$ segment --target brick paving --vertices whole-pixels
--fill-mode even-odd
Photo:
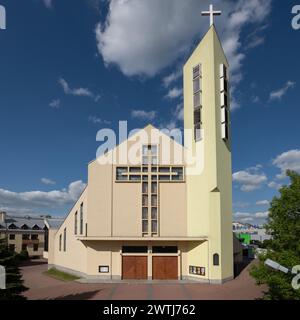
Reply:
[[[46,299],[67,300],[166,300],[253,300],[262,297],[266,287],[262,286],[256,286],[255,282],[250,276],[248,270],[251,265],[244,269],[240,275],[234,280],[221,285],[215,285],[192,283],[138,283],[105,283],[101,284],[91,283],[65,282],[55,279],[43,274],[47,269],[47,264],[36,261],[21,267],[24,281],[29,290],[23,294],[30,300],[42,300]]]

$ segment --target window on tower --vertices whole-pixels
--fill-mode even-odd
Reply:
[[[227,68],[224,64],[220,64],[220,95],[221,117],[221,135],[222,139],[226,141],[229,140],[229,131],[230,115],[229,110],[228,91],[229,93],[228,76]]]
[[[193,98],[194,118],[194,137],[196,142],[200,140],[201,140],[201,118],[202,98],[202,68],[200,64],[193,68]]]

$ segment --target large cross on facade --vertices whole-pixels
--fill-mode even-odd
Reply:
[[[210,16],[210,25],[211,27],[214,23],[214,16],[217,15],[221,15],[222,12],[220,11],[214,11],[213,5],[211,3],[209,11],[202,11],[202,15],[205,16]]]

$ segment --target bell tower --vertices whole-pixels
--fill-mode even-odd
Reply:
[[[212,283],[220,283],[233,278],[233,247],[232,224],[232,175],[230,125],[230,97],[228,81],[228,70],[229,66],[213,22],[214,15],[220,15],[221,11],[214,11],[212,5],[209,10],[202,15],[210,15],[210,28],[184,66],[184,128],[193,133],[185,136],[185,146],[190,145],[193,151],[197,150],[196,162],[200,169],[189,174],[187,168],[187,201],[188,235],[192,237],[201,236],[207,236],[207,241],[197,246],[191,247],[188,256],[188,265],[205,265],[207,279]]]

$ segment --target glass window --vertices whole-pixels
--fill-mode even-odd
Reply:
[[[174,246],[164,246],[166,247],[160,246],[153,246],[152,251],[154,253],[171,253],[176,254],[178,251],[178,247]]]
[[[158,168],[156,167],[152,167],[151,170],[153,172],[157,172],[158,170]]]
[[[23,240],[29,240],[30,239],[30,235],[28,234],[23,234],[22,237]]]
[[[194,113],[194,123],[195,125],[199,123],[201,123],[201,112],[200,108],[199,108],[195,110]]]
[[[142,172],[146,173],[147,171],[148,173],[148,167],[143,167],[142,170]]]
[[[146,145],[144,145],[142,149],[142,154],[143,156],[147,156],[148,154],[148,146]]]
[[[31,236],[31,240],[38,240],[38,235],[36,234],[32,234]]]
[[[81,203],[80,208],[80,233],[82,236],[83,232],[83,203]]]
[[[214,254],[213,257],[213,265],[215,266],[219,266],[219,254]]]
[[[146,175],[143,176],[143,181],[148,181],[148,176]]]
[[[129,172],[132,173],[140,173],[141,171],[140,167],[130,167]]]
[[[10,234],[9,237],[10,240],[15,240],[15,234]]]
[[[142,187],[142,193],[147,194],[148,192],[148,183],[147,182],[143,182]]]
[[[66,244],[67,238],[66,231],[66,227],[64,230],[64,251],[66,251]]]
[[[144,233],[148,233],[148,220],[143,220],[142,223],[142,232]]]
[[[38,251],[39,245],[38,244],[34,244],[33,246],[33,250],[34,252]]]
[[[199,123],[200,124],[196,124],[194,128],[195,134],[194,132],[195,136],[195,140],[196,142],[201,140],[201,124]]]
[[[200,67],[200,65],[198,65],[194,67],[193,70],[193,79],[194,79],[200,76],[201,73],[199,72],[201,72]]]
[[[59,251],[61,251],[62,245],[62,236],[60,233],[59,240]]]
[[[148,157],[147,156],[143,156],[142,160],[142,164],[144,165],[148,165],[149,161],[148,162]]]
[[[131,175],[130,177],[129,175],[129,180],[132,181],[140,181],[141,180],[141,176],[139,175]]]
[[[148,195],[143,195],[142,198],[142,205],[144,206],[148,206]]]
[[[157,165],[158,164],[158,160],[157,156],[153,156],[151,160],[151,164],[153,165]]]
[[[152,207],[151,210],[151,219],[156,220],[157,220],[157,215],[158,217],[157,212],[157,207]]]
[[[127,176],[126,176],[122,174],[127,173],[127,167],[118,167],[117,170],[117,179],[118,181],[122,181],[127,180]]]
[[[180,181],[184,180],[183,179],[183,167],[174,167],[173,169],[172,167],[172,172],[177,174],[173,176],[172,175],[172,180],[177,181],[175,180]]]
[[[200,91],[200,78],[197,78],[193,80],[193,92],[194,94]]]
[[[148,251],[148,250],[147,246],[123,246],[122,249],[122,253],[147,253]]]
[[[160,167],[159,170],[160,173],[169,173],[170,171],[170,167]]]
[[[156,175],[153,175],[152,178],[153,181],[157,181],[158,180]]]
[[[158,150],[157,146],[151,146],[151,154],[152,156],[156,156],[158,154]]]
[[[148,207],[143,207],[142,210],[142,218],[143,220],[147,220],[148,218]]]
[[[78,216],[78,212],[76,212],[74,218],[74,231],[75,235],[77,235],[77,231],[78,219],[77,220]]]
[[[151,193],[156,194],[157,194],[158,190],[158,186],[157,182],[152,182],[151,187]]]
[[[199,93],[195,93],[194,96],[194,108],[199,108],[201,105],[201,92],[197,92]]]
[[[159,178],[160,181],[170,181],[171,179],[170,180],[170,175],[160,175]]]
[[[157,221],[156,220],[152,220],[151,225],[152,233],[157,233]]]
[[[157,196],[156,195],[152,195],[151,198],[151,205],[155,207],[157,206]]]

